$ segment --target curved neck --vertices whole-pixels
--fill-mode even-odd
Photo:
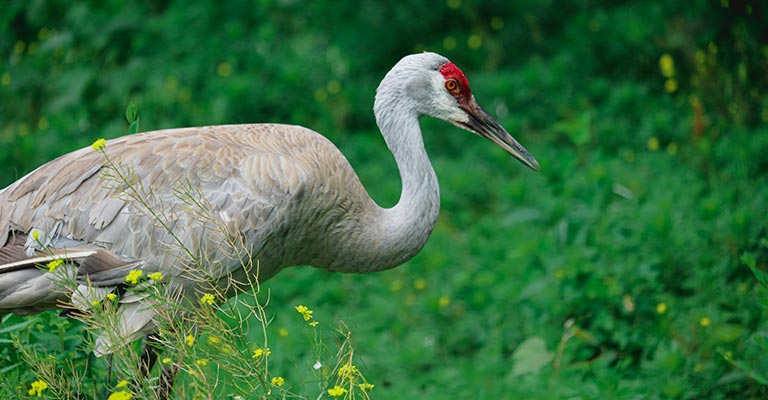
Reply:
[[[397,204],[390,209],[381,209],[376,223],[380,240],[379,253],[383,262],[375,269],[384,269],[396,266],[413,257],[425,244],[434,226],[439,213],[439,187],[437,178],[425,150],[417,112],[405,102],[391,97],[387,101],[378,96],[374,110],[378,124],[384,138],[396,161],[402,182],[401,196]]]

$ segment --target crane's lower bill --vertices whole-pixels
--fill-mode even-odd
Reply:
[[[461,107],[467,114],[469,118],[467,122],[455,122],[456,125],[475,133],[492,141],[509,153],[524,164],[535,171],[540,171],[540,165],[532,155],[521,145],[502,127],[479,106],[473,99],[468,106]]]

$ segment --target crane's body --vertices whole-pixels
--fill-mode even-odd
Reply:
[[[129,270],[159,271],[180,288],[193,294],[199,282],[187,275],[185,250],[201,258],[210,275],[221,288],[249,273],[262,282],[289,265],[310,265],[332,271],[365,273],[394,267],[413,257],[423,246],[435,224],[440,205],[437,179],[424,149],[418,118],[424,115],[440,118],[489,138],[531,168],[539,169],[535,160],[475,103],[463,73],[446,59],[430,52],[406,57],[389,72],[378,88],[374,110],[377,122],[399,168],[402,185],[400,201],[392,208],[380,208],[368,195],[348,161],[332,143],[319,134],[302,127],[270,124],[218,126],[154,131],[108,140],[104,149],[115,165],[121,166],[150,199],[149,205],[159,207],[161,218],[151,216],[143,204],[125,199],[126,186],[105,178],[105,154],[87,148],[61,156],[0,191],[0,312],[31,313],[63,305],[73,294],[59,291],[49,272],[38,267],[48,254],[66,254],[73,259],[65,266],[82,284],[102,289],[79,294],[88,300],[88,296],[101,297],[124,284]],[[179,186],[191,188],[225,231],[239,235],[246,253],[259,267],[245,270],[243,261],[222,248],[220,231],[180,198]],[[124,337],[134,338],[152,331],[153,313],[132,302],[132,318],[123,319]],[[97,343],[97,354],[109,353],[109,345]]]

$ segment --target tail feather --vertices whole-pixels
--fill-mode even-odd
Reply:
[[[57,231],[49,235],[39,230],[33,235],[14,231],[9,235],[9,229],[3,229],[3,209],[0,203],[0,314],[13,313],[24,315],[37,313],[52,308],[70,308],[87,311],[125,283],[125,277],[134,269],[140,269],[144,266],[142,261],[121,258],[106,249],[58,236]],[[157,329],[152,319],[158,314],[138,295],[130,295],[120,300],[117,317],[111,326],[105,327],[95,342],[94,352],[98,357],[109,353]],[[61,260],[62,264],[53,273],[42,267],[55,260]]]
[[[68,301],[69,295],[61,286],[57,284],[55,275],[35,268],[28,268],[7,272],[0,274],[0,313],[14,313],[24,315],[32,314],[56,307],[59,303]],[[68,276],[74,277],[76,270],[73,265],[66,265],[62,267]]]

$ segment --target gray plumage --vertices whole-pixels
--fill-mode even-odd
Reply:
[[[377,90],[374,112],[378,124],[397,163],[403,184],[400,201],[390,209],[378,207],[366,192],[348,161],[330,141],[305,127],[272,124],[216,126],[155,131],[108,140],[105,149],[113,160],[126,168],[188,250],[204,259],[207,272],[221,288],[229,288],[229,280],[243,278],[242,262],[221,246],[221,230],[205,222],[179,195],[178,187],[187,187],[199,195],[226,232],[237,234],[248,254],[258,262],[258,281],[265,281],[287,266],[309,265],[332,271],[365,273],[395,267],[412,257],[422,248],[434,226],[439,210],[438,182],[424,148],[418,118],[427,115],[446,120],[494,141],[529,167],[539,169],[535,160],[478,106],[467,87],[449,91],[449,79],[465,85],[461,71],[444,68],[450,61],[432,52],[404,57],[386,76]],[[190,294],[199,289],[197,280],[188,275],[188,259],[174,237],[138,203],[126,198],[127,187],[105,177],[104,156],[88,147],[59,157],[0,191],[0,312],[32,313],[70,303],[85,309],[91,298],[101,298],[122,284],[130,270],[160,271],[175,285]],[[141,299],[121,299],[123,335],[129,339],[151,332],[153,312],[140,306]],[[67,252],[66,272],[82,284],[76,293],[62,293],[45,270],[36,266]],[[97,342],[97,355],[110,352],[109,343]],[[38,231],[38,240],[29,240],[33,231]]]

